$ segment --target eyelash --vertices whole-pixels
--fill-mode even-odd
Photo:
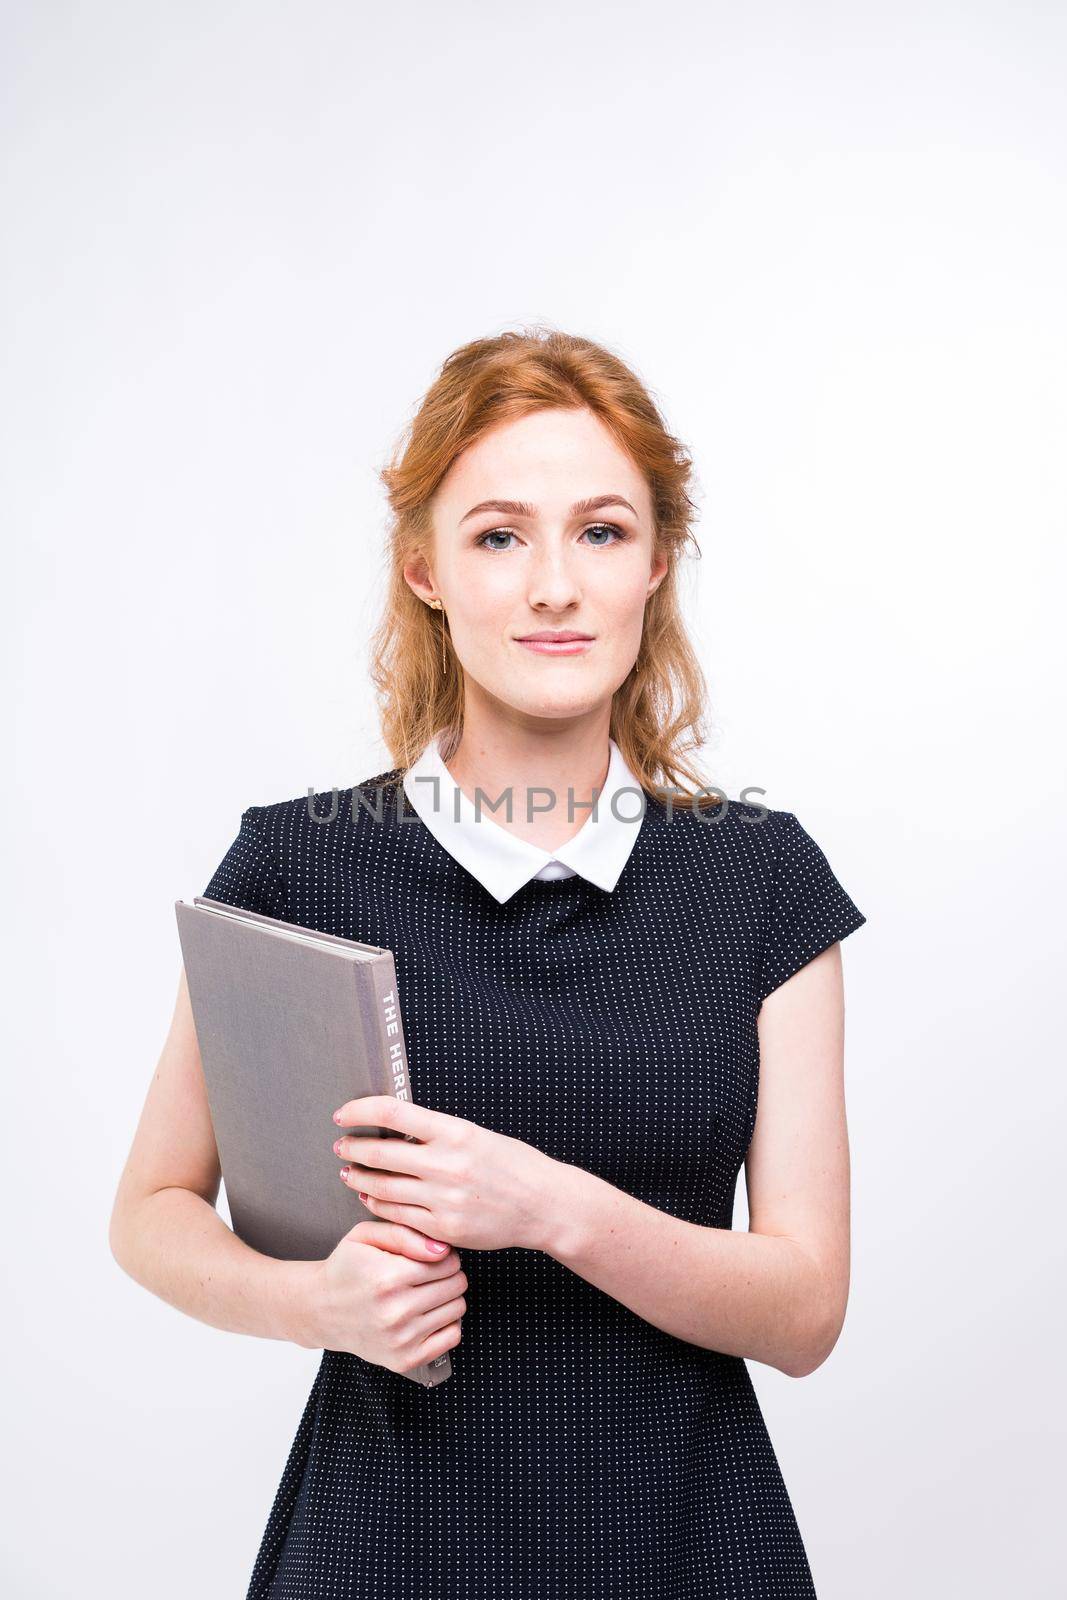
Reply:
[[[617,536],[611,543],[621,543],[629,541],[630,535],[617,525],[604,522],[589,525],[583,532],[587,532],[591,529],[607,529]],[[506,533],[515,534],[516,530],[505,527],[489,530],[474,541],[476,546],[491,548],[484,542],[490,537]],[[594,548],[605,548],[611,546],[597,546]],[[496,553],[505,553],[498,549]]]

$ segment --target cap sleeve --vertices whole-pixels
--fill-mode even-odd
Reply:
[[[825,854],[791,812],[771,813],[774,820],[775,874],[774,891],[764,930],[760,995],[761,1001],[830,945],[860,928],[867,920],[833,874]]]
[[[241,814],[239,831],[203,892],[204,896],[251,911],[272,916],[284,916],[287,898],[285,884],[277,861],[257,821],[263,808],[250,807]]]

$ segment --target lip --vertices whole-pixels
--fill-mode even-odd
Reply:
[[[542,630],[537,633],[517,638],[516,642],[524,647],[537,653],[553,655],[573,655],[586,652],[595,641],[592,637],[572,630]]]

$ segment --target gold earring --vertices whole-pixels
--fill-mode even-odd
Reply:
[[[447,669],[447,664],[445,642],[444,616],[442,613],[441,634],[442,667],[443,676]],[[443,602],[440,598],[435,597],[428,602],[430,607],[443,613]]]

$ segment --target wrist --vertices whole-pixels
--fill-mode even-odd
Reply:
[[[598,1193],[606,1187],[596,1175],[576,1166],[552,1160],[545,1184],[545,1201],[539,1220],[539,1236],[535,1247],[565,1265],[570,1266],[580,1259],[596,1226]]]
[[[278,1271],[275,1286],[276,1337],[308,1349],[323,1348],[319,1337],[320,1315],[324,1290],[323,1261],[284,1260],[277,1262]]]

